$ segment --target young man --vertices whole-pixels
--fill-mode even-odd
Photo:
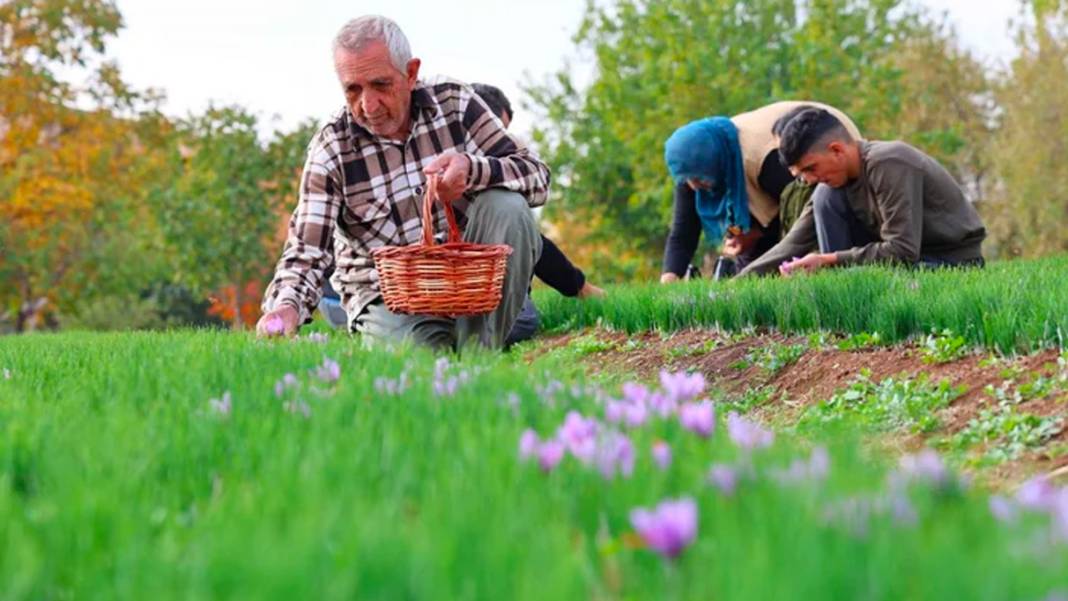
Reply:
[[[263,301],[264,314],[256,328],[261,335],[292,335],[309,317],[319,299],[324,270],[335,264],[332,282],[340,294],[352,329],[373,337],[410,340],[437,347],[457,347],[473,341],[490,348],[501,348],[522,306],[542,244],[530,207],[544,204],[549,192],[549,169],[518,140],[509,134],[470,87],[454,81],[424,82],[418,79],[420,60],[413,57],[407,39],[395,22],[380,16],[365,16],[347,23],[334,41],[334,67],[347,104],[312,140],[302,178],[300,199],[291,220],[287,242]],[[441,202],[453,202],[468,242],[510,245],[514,250],[508,260],[501,304],[489,315],[449,319],[430,316],[393,314],[382,302],[371,250],[382,246],[415,244],[421,241],[423,188],[428,176],[438,176]],[[445,229],[444,213],[437,209],[437,231]]]
[[[848,116],[832,107],[809,102],[781,101],[728,118],[720,116],[698,120],[679,128],[665,143],[665,161],[675,182],[673,223],[665,245],[661,283],[670,283],[683,277],[697,249],[703,231],[709,244],[718,244],[724,239],[724,255],[734,258],[739,267],[744,267],[772,248],[780,239],[784,224],[793,214],[783,214],[784,200],[800,195],[802,204],[807,198],[807,191],[799,191],[792,183],[795,179],[779,159],[779,138],[772,133],[773,123],[804,106],[818,106],[838,115],[849,130],[859,137],[859,132]]]
[[[811,201],[785,238],[766,254],[743,270],[742,274],[779,272],[785,275],[833,266],[881,263],[928,266],[983,266],[981,243],[987,234],[980,218],[950,174],[932,158],[904,142],[864,141],[853,136],[833,114],[817,106],[797,112],[781,129],[780,152],[783,163],[808,183],[819,183]],[[809,252],[815,242],[819,252]]]
[[[587,281],[584,273],[572,263],[558,246],[542,234],[542,253],[534,267],[534,275],[563,295],[570,297],[586,298],[605,295],[603,290]],[[514,114],[509,100],[502,90],[489,84],[474,83],[470,86],[485,102],[490,109],[502,122],[506,130],[510,125]],[[536,333],[539,321],[539,315],[535,306],[528,296],[513,328],[506,341],[506,345],[529,339]]]

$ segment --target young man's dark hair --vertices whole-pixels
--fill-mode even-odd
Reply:
[[[772,133],[776,138],[781,137],[783,130],[788,123],[801,112],[812,109],[817,108],[811,105],[802,105],[794,108],[777,119],[772,126]]]
[[[784,165],[795,166],[805,154],[814,148],[821,147],[834,140],[845,142],[854,142],[853,138],[841,122],[827,110],[819,108],[807,108],[798,112],[782,125],[779,134],[780,141],[779,152]]]
[[[493,112],[500,118],[507,116],[508,121],[511,121],[513,117],[513,111],[510,103],[503,91],[496,87],[488,84],[478,83],[470,84],[477,95],[479,95]]]

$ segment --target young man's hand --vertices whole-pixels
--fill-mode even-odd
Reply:
[[[284,304],[263,315],[257,323],[256,330],[258,337],[272,337],[281,336],[290,337],[295,334],[300,324],[300,317],[298,311],[290,305]]]
[[[672,272],[666,272],[661,275],[660,280],[660,284],[667,284],[679,281],[680,279],[678,275]]]
[[[467,182],[470,170],[470,161],[467,156],[453,151],[449,151],[438,156],[424,169],[424,173],[429,177],[436,175],[441,176],[437,188],[439,199],[443,202],[452,202],[460,198],[467,189]]]
[[[781,275],[785,276],[789,276],[799,272],[809,272],[833,265],[837,263],[837,258],[835,254],[831,253],[824,254],[816,253],[812,253],[800,258],[795,258],[780,265],[779,270]]]

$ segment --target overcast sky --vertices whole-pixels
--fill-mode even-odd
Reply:
[[[166,113],[179,116],[202,109],[210,102],[242,105],[258,113],[270,127],[287,128],[307,117],[324,118],[341,106],[342,97],[331,66],[330,43],[338,28],[350,18],[371,12],[386,15],[398,22],[410,40],[414,54],[423,60],[422,75],[441,74],[467,81],[481,81],[498,85],[517,103],[525,73],[538,80],[558,69],[567,60],[582,64],[570,39],[583,13],[584,0],[463,0],[454,4],[421,0],[312,0],[277,2],[242,0],[185,0],[176,3],[153,0],[118,0],[126,25],[107,53],[119,61],[122,74],[134,87],[160,87],[167,93]],[[1012,53],[1006,22],[1018,12],[1016,0],[922,0],[923,5],[948,12],[964,43],[989,60],[1003,60]],[[531,123],[520,112],[514,127],[526,133]]]

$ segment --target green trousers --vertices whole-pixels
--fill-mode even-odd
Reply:
[[[496,310],[488,314],[453,319],[433,316],[396,314],[388,310],[380,299],[368,305],[354,321],[354,329],[362,335],[393,341],[406,340],[440,349],[455,349],[475,344],[494,349],[501,348],[521,309],[531,281],[534,266],[541,254],[542,242],[534,217],[525,199],[521,194],[499,189],[490,189],[477,194],[466,212],[467,225],[462,238],[466,241],[485,244],[507,244],[514,249],[508,259],[501,303]]]

